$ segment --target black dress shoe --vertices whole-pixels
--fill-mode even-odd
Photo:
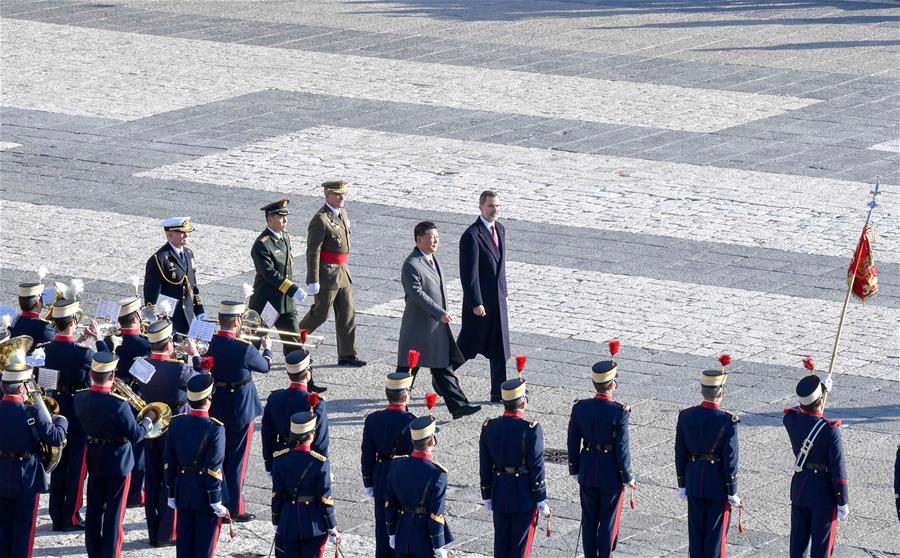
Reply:
[[[478,405],[468,405],[457,409],[456,413],[451,413],[454,420],[473,414],[479,411],[482,408]]]
[[[318,386],[310,382],[307,386],[309,392],[322,393],[326,392],[329,388],[322,386]]]
[[[169,541],[151,541],[150,540],[149,545],[153,547],[158,548],[173,546],[176,544],[175,541],[167,540]]]
[[[83,520],[79,520],[79,522],[75,525],[65,525],[59,530],[63,532],[68,532],[85,531],[85,526]]]
[[[249,522],[255,519],[256,515],[252,513],[248,513],[244,513],[233,517],[233,520],[238,523],[244,523]]]
[[[366,362],[357,358],[356,356],[346,358],[340,358],[338,361],[338,365],[341,366],[362,367],[366,365]]]

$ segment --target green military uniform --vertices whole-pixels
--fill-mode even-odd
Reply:
[[[325,204],[313,217],[308,227],[307,250],[307,284],[319,283],[319,290],[310,309],[300,322],[300,327],[313,331],[322,325],[327,319],[330,307],[334,307],[338,360],[353,359],[357,356],[355,337],[355,313],[352,295],[352,280],[348,264],[352,235],[349,218],[345,209],[336,210]],[[339,194],[347,193],[346,184],[342,181],[323,183],[324,190]]]
[[[292,332],[298,332],[300,328],[294,295],[300,287],[291,281],[292,271],[291,237],[285,230],[280,238],[267,227],[257,238],[252,247],[251,254],[256,272],[252,294],[249,299],[249,307],[261,313],[268,301],[279,314],[279,319],[271,326],[277,329]],[[262,208],[267,214],[272,213],[288,214],[288,200],[281,200]],[[296,341],[296,337],[282,336],[283,341]],[[290,346],[284,345],[284,353],[289,352]]]

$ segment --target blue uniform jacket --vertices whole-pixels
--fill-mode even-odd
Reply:
[[[479,444],[480,477],[482,499],[492,499],[493,511],[504,513],[524,513],[535,509],[537,503],[546,499],[543,452],[543,436],[541,426],[535,421],[528,422],[518,413],[506,411],[501,417],[487,420],[483,423]]]
[[[69,432],[82,432],[80,421],[75,411],[74,402],[75,392],[89,386],[88,375],[95,350],[76,344],[71,337],[57,336],[52,343],[48,344],[45,350],[45,363],[43,367],[59,371],[57,390],[51,390],[49,394],[59,403],[61,415],[65,416],[69,421]]]
[[[300,540],[314,538],[326,534],[328,529],[337,527],[333,504],[330,476],[330,465],[325,457],[309,450],[309,446],[299,446],[289,450],[284,450],[273,460],[272,477],[273,488],[272,497],[272,524],[278,526],[278,534],[289,540]]]
[[[606,394],[596,394],[594,398],[577,401],[571,410],[567,439],[569,471],[572,476],[577,474],[580,486],[595,487],[614,492],[620,491],[622,486],[632,481],[629,441],[629,427],[630,409],[613,400]]]
[[[737,425],[739,418],[720,409],[718,405],[704,401],[701,405],[682,410],[679,415],[676,427],[675,454],[676,473],[679,488],[686,488],[687,496],[715,500],[726,500],[728,495],[737,495],[737,482],[739,451]]]
[[[87,455],[87,469],[90,475],[100,478],[117,478],[127,476],[135,465],[132,445],[142,440],[147,431],[144,427],[136,422],[132,409],[125,398],[110,392],[110,388],[93,385],[90,389],[79,391],[74,400],[75,411],[88,438]],[[93,443],[92,440],[102,440],[102,443]]]
[[[151,358],[146,360],[157,369],[147,384],[136,381],[135,387],[143,400],[148,403],[155,402],[162,402],[168,405],[173,414],[187,411],[187,381],[199,372],[192,367],[179,360],[174,360]]]
[[[115,354],[119,357],[119,361],[117,365],[116,376],[130,384],[134,380],[129,371],[135,358],[149,356],[151,352],[149,341],[145,336],[140,334],[138,330],[124,329],[121,332],[121,344],[115,350]],[[105,341],[108,346],[112,346],[112,340],[108,336]]]
[[[809,452],[803,470],[794,473],[791,484],[791,502],[796,505],[806,507],[832,507],[848,504],[848,479],[840,429],[840,421],[829,422],[819,413],[809,413],[797,407],[784,410],[783,423],[790,439],[794,455],[798,454],[804,441],[816,423],[824,420],[828,423],[817,436]]]
[[[34,344],[27,354],[31,354],[36,346],[47,343],[53,340],[56,334],[51,322],[41,319],[37,313],[31,312],[21,312],[13,323],[9,328],[10,337],[15,337],[25,335],[32,337]]]
[[[262,405],[255,385],[252,380],[252,371],[265,373],[269,371],[269,363],[263,355],[272,355],[268,349],[262,354],[250,343],[236,338],[228,332],[218,332],[211,341],[206,356],[213,357],[212,375],[217,383],[210,410],[210,415],[220,420],[228,430],[241,428],[251,423],[263,413]]]
[[[287,442],[290,432],[290,420],[293,413],[309,411],[311,395],[303,384],[292,383],[288,389],[274,391],[269,395],[263,414],[261,424],[262,450],[266,472],[272,470],[273,453],[289,447]],[[319,399],[313,411],[316,418],[316,430],[311,449],[317,453],[327,457],[328,451],[328,429],[327,406],[325,400]]]
[[[404,456],[410,454],[413,449],[408,426],[416,417],[403,405],[388,405],[386,409],[373,412],[366,417],[362,436],[361,459],[362,475],[364,486],[373,488],[375,500],[384,501],[387,497],[387,484],[390,467],[394,456]]]
[[[221,422],[209,416],[207,412],[192,409],[186,414],[177,415],[173,417],[166,435],[164,466],[168,497],[176,499],[177,508],[199,511],[210,510],[210,503],[223,502],[226,497],[222,469],[225,451],[225,432]]]
[[[65,439],[66,431],[64,426],[54,424],[40,417],[37,411],[32,407],[24,405],[23,400],[17,396],[5,395],[0,402],[0,423],[3,429],[3,434],[0,438],[0,452],[18,454],[23,458],[12,455],[0,455],[0,498],[28,498],[39,492],[46,492],[48,488],[43,466],[38,455],[39,441],[55,446],[61,446]],[[30,419],[36,420],[33,427],[27,425]],[[39,439],[35,441],[35,433]]]
[[[200,296],[195,274],[194,255],[190,248],[184,246],[183,251],[188,263],[184,263],[168,242],[146,261],[143,292],[145,302],[155,304],[160,294],[170,297],[178,301],[173,315],[184,315],[187,325],[197,315],[205,313]]]
[[[430,456],[414,451],[410,456],[395,458],[391,464],[388,481],[385,516],[389,535],[396,535],[395,550],[400,553],[409,554],[418,554],[432,551],[448,544],[454,540],[445,519],[445,497],[448,480],[447,469],[430,460]]]

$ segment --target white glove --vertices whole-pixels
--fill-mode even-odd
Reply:
[[[684,488],[679,488],[679,498],[683,501],[687,501],[688,498],[686,493],[686,489]]]
[[[728,495],[728,500],[730,504],[733,508],[737,508],[741,506],[742,501],[740,497],[736,495]]]
[[[315,295],[319,292],[320,288],[319,283],[311,283],[307,285],[307,291],[309,295]]]
[[[365,490],[367,497],[374,499],[374,487],[365,487]]]
[[[389,548],[394,549],[396,545],[396,535],[389,535]]]
[[[492,499],[485,499],[487,500],[483,500],[483,503],[484,507],[487,511],[491,511],[493,510],[492,503]]]
[[[333,472],[330,472],[330,482],[333,483],[335,482],[335,477]]]
[[[296,292],[294,293],[293,297],[297,302],[301,302],[306,298],[307,294],[303,289],[298,288]]]
[[[434,557],[437,558],[448,558],[448,551],[442,548],[438,549],[434,549]]]
[[[273,479],[272,473],[269,471],[267,471],[266,474],[271,482]]]
[[[228,512],[227,508],[220,502],[210,503],[210,506],[217,517],[224,517]]]
[[[837,519],[842,520],[846,518],[849,514],[849,506],[845,504],[846,505],[841,505],[837,506]]]
[[[336,528],[333,528],[328,530],[328,542],[330,542],[334,544],[338,544],[335,542],[340,540],[340,535]]]
[[[149,417],[145,417],[141,422],[141,426],[146,430],[144,431],[149,431],[151,430],[153,426],[153,422]]]
[[[551,513],[551,510],[549,506],[546,501],[547,500],[543,500],[537,503],[537,507],[542,513],[545,517],[549,517]]]
[[[273,533],[277,534],[278,530],[278,526],[277,524],[273,524],[271,525],[272,531]]]
[[[176,509],[176,502],[175,498],[167,498],[167,503],[168,507],[172,509]]]
[[[579,475],[577,474],[573,474],[569,476],[577,483],[579,479]]]
[[[201,314],[196,315],[196,319],[201,322],[205,321],[206,319],[206,315],[205,313],[201,313]]]
[[[825,391],[832,392],[833,384],[832,375],[826,372],[821,378],[821,383]]]

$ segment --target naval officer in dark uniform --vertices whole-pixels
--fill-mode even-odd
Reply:
[[[194,317],[204,321],[205,314],[197,282],[193,251],[187,246],[189,234],[195,230],[190,221],[190,217],[178,217],[165,220],[161,223],[166,234],[167,241],[146,263],[144,281],[144,299],[146,304],[155,304],[160,294],[173,298],[177,301],[172,317],[175,329],[178,333],[187,333]]]

